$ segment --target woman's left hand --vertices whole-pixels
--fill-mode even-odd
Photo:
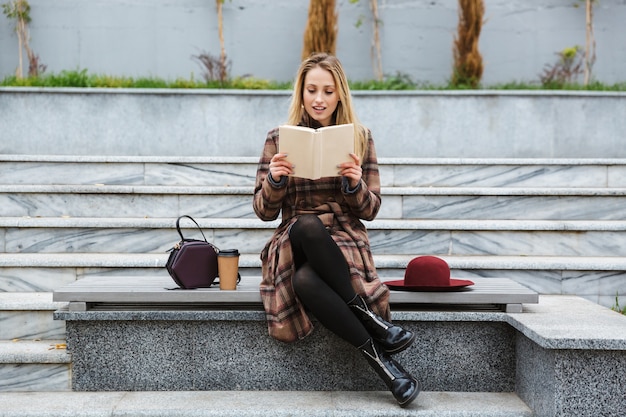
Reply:
[[[340,170],[340,174],[348,179],[351,190],[352,189],[356,188],[360,182],[362,175],[362,169],[360,163],[360,158],[355,154],[351,153],[350,156],[353,160],[353,162],[346,162],[339,165]]]

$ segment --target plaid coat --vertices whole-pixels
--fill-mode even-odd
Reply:
[[[371,132],[367,132],[369,146],[362,163],[363,175],[360,187],[352,194],[342,192],[342,177],[323,178],[315,181],[293,177],[288,178],[286,186],[276,187],[267,180],[270,159],[278,152],[278,128],[268,133],[257,170],[253,206],[258,217],[265,221],[274,221],[282,210],[282,222],[276,229],[261,253],[263,279],[260,286],[260,290],[266,314],[269,333],[272,337],[285,342],[291,342],[304,338],[312,332],[313,327],[304,307],[295,295],[291,281],[294,270],[288,230],[301,214],[313,213],[317,214],[345,256],[350,270],[351,280],[355,292],[363,297],[373,310],[388,321],[390,314],[388,302],[390,290],[379,280],[374,264],[366,229],[360,219],[373,220],[381,205],[378,164]]]

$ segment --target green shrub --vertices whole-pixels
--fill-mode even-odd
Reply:
[[[407,74],[398,73],[394,76],[385,76],[382,81],[375,80],[365,81],[353,81],[349,82],[351,89],[356,90],[412,90],[416,89],[417,85]]]
[[[132,84],[132,88],[151,88],[153,89],[168,88],[169,86],[167,82],[163,80],[156,78],[137,78]]]
[[[195,80],[193,76],[188,79],[180,78],[170,81],[155,77],[142,77],[138,78],[89,74],[85,68],[81,70],[64,70],[57,74],[51,73],[33,77],[19,78],[12,76],[7,76],[0,82],[0,86],[11,87],[60,87],[103,88],[190,89],[235,89],[258,90],[264,89],[277,90],[291,90],[292,82],[279,82],[251,77],[236,77],[222,82],[218,80],[205,81]],[[393,76],[386,76],[383,80],[355,81],[350,81],[351,90],[460,90],[475,89],[498,90],[578,90],[601,91],[626,91],[626,82],[609,85],[603,84],[597,81],[586,86],[578,84],[567,84],[556,83],[543,85],[535,83],[514,82],[489,86],[480,86],[476,88],[462,85],[454,86],[450,84],[442,85],[415,82],[406,74],[398,73]]]
[[[129,78],[118,77],[106,76],[94,76],[92,81],[91,86],[97,88],[128,88],[132,87],[133,81]]]

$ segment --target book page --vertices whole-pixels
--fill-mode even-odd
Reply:
[[[339,170],[338,165],[342,163],[353,161],[349,154],[354,152],[355,148],[354,141],[354,128],[353,124],[343,124],[321,128],[317,130],[319,145],[319,177],[339,176]]]
[[[279,127],[279,153],[284,153],[288,155],[286,160],[295,166],[292,176],[296,176],[306,178],[313,178],[315,173],[314,164],[314,146],[315,130],[313,129],[299,126],[285,125]]]
[[[337,165],[344,162],[351,161],[349,154],[354,152],[354,124],[343,124],[314,129],[300,126],[287,125],[279,126],[279,152],[288,154],[286,160],[295,166],[292,176],[313,179],[324,177],[331,177],[340,175]]]

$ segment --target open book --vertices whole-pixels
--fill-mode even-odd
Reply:
[[[342,124],[314,129],[300,126],[286,125],[279,126],[279,152],[287,154],[286,160],[295,166],[292,176],[310,179],[318,179],[324,177],[331,177],[340,175],[338,165],[352,160],[349,154],[355,152],[354,135],[354,124]]]

